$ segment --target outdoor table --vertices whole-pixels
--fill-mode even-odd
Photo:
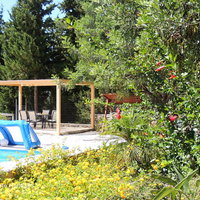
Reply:
[[[36,116],[41,118],[42,124],[42,128],[46,128],[46,119],[47,119],[49,115],[47,114],[41,113],[37,113]]]

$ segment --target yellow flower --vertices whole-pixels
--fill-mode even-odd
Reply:
[[[8,197],[5,195],[0,195],[0,198],[3,200],[4,200]]]
[[[126,172],[128,174],[134,174],[135,173],[135,169],[131,168],[128,168]]]
[[[62,198],[60,197],[55,197],[55,200],[62,200]]]
[[[142,182],[144,182],[146,180],[143,178],[138,179]]]
[[[16,195],[20,194],[20,190],[15,190],[15,194],[18,194]]]
[[[3,184],[9,184],[13,182],[13,179],[11,178],[6,178],[3,182]]]
[[[126,197],[124,193],[124,191],[120,191],[120,197],[123,199],[127,198]]]
[[[164,167],[168,165],[168,162],[166,161],[162,161],[160,165],[162,166],[160,167]]]
[[[153,164],[151,165],[154,170],[158,170],[158,166]]]
[[[133,190],[135,187],[133,185],[129,184],[128,188],[131,190]]]

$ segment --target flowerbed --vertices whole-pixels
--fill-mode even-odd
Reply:
[[[0,187],[0,199],[24,199],[42,199],[40,200],[49,199],[116,199],[130,199],[134,190],[137,191],[144,183],[144,177],[133,178],[136,172],[134,168],[129,165],[125,160],[126,155],[121,152],[119,152],[113,147],[109,147],[107,148],[103,148],[97,151],[88,151],[84,154],[73,156],[66,156],[66,153],[61,150],[54,149],[48,152],[44,152],[39,164],[34,163],[24,167],[18,167],[15,171],[2,175]],[[53,159],[49,160],[50,155]]]
[[[162,166],[154,167],[149,171],[141,170],[131,159],[131,155],[130,153],[133,147],[129,144],[119,144],[108,147],[104,147],[96,151],[89,150],[86,152],[79,155],[70,155],[61,149],[56,148],[43,152],[41,157],[33,163],[26,166],[18,166],[18,168],[8,173],[1,173],[0,180],[0,199],[5,200],[25,200],[34,199],[43,200],[47,199],[62,200],[66,199],[81,200],[91,199],[95,200],[134,199],[144,199],[149,200],[154,198],[156,192],[165,185],[157,179],[152,178],[152,174],[158,173]],[[155,162],[160,163],[157,159]]]

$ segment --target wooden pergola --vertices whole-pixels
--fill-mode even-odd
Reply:
[[[19,110],[22,110],[22,100],[23,92],[22,88],[24,87],[41,86],[55,86],[56,88],[56,112],[57,110],[56,119],[56,134],[60,135],[61,127],[61,86],[64,84],[69,84],[70,82],[70,80],[65,80],[61,79],[57,80],[51,79],[39,79],[37,80],[10,80],[0,81],[0,86],[14,86],[18,87],[18,106]],[[95,127],[95,109],[94,104],[95,92],[95,88],[93,83],[89,82],[82,82],[75,85],[85,86],[89,86],[91,91],[91,113],[90,117],[91,123],[91,128],[94,129]]]

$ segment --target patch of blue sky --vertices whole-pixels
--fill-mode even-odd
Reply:
[[[3,17],[4,21],[9,21],[10,18],[10,14],[9,14],[11,11],[12,7],[16,5],[17,4],[17,0],[0,0],[0,8],[3,8]],[[52,13],[51,16],[53,18],[59,17],[63,17],[65,15],[56,7]],[[56,5],[62,2],[64,0],[53,0],[53,1]]]

